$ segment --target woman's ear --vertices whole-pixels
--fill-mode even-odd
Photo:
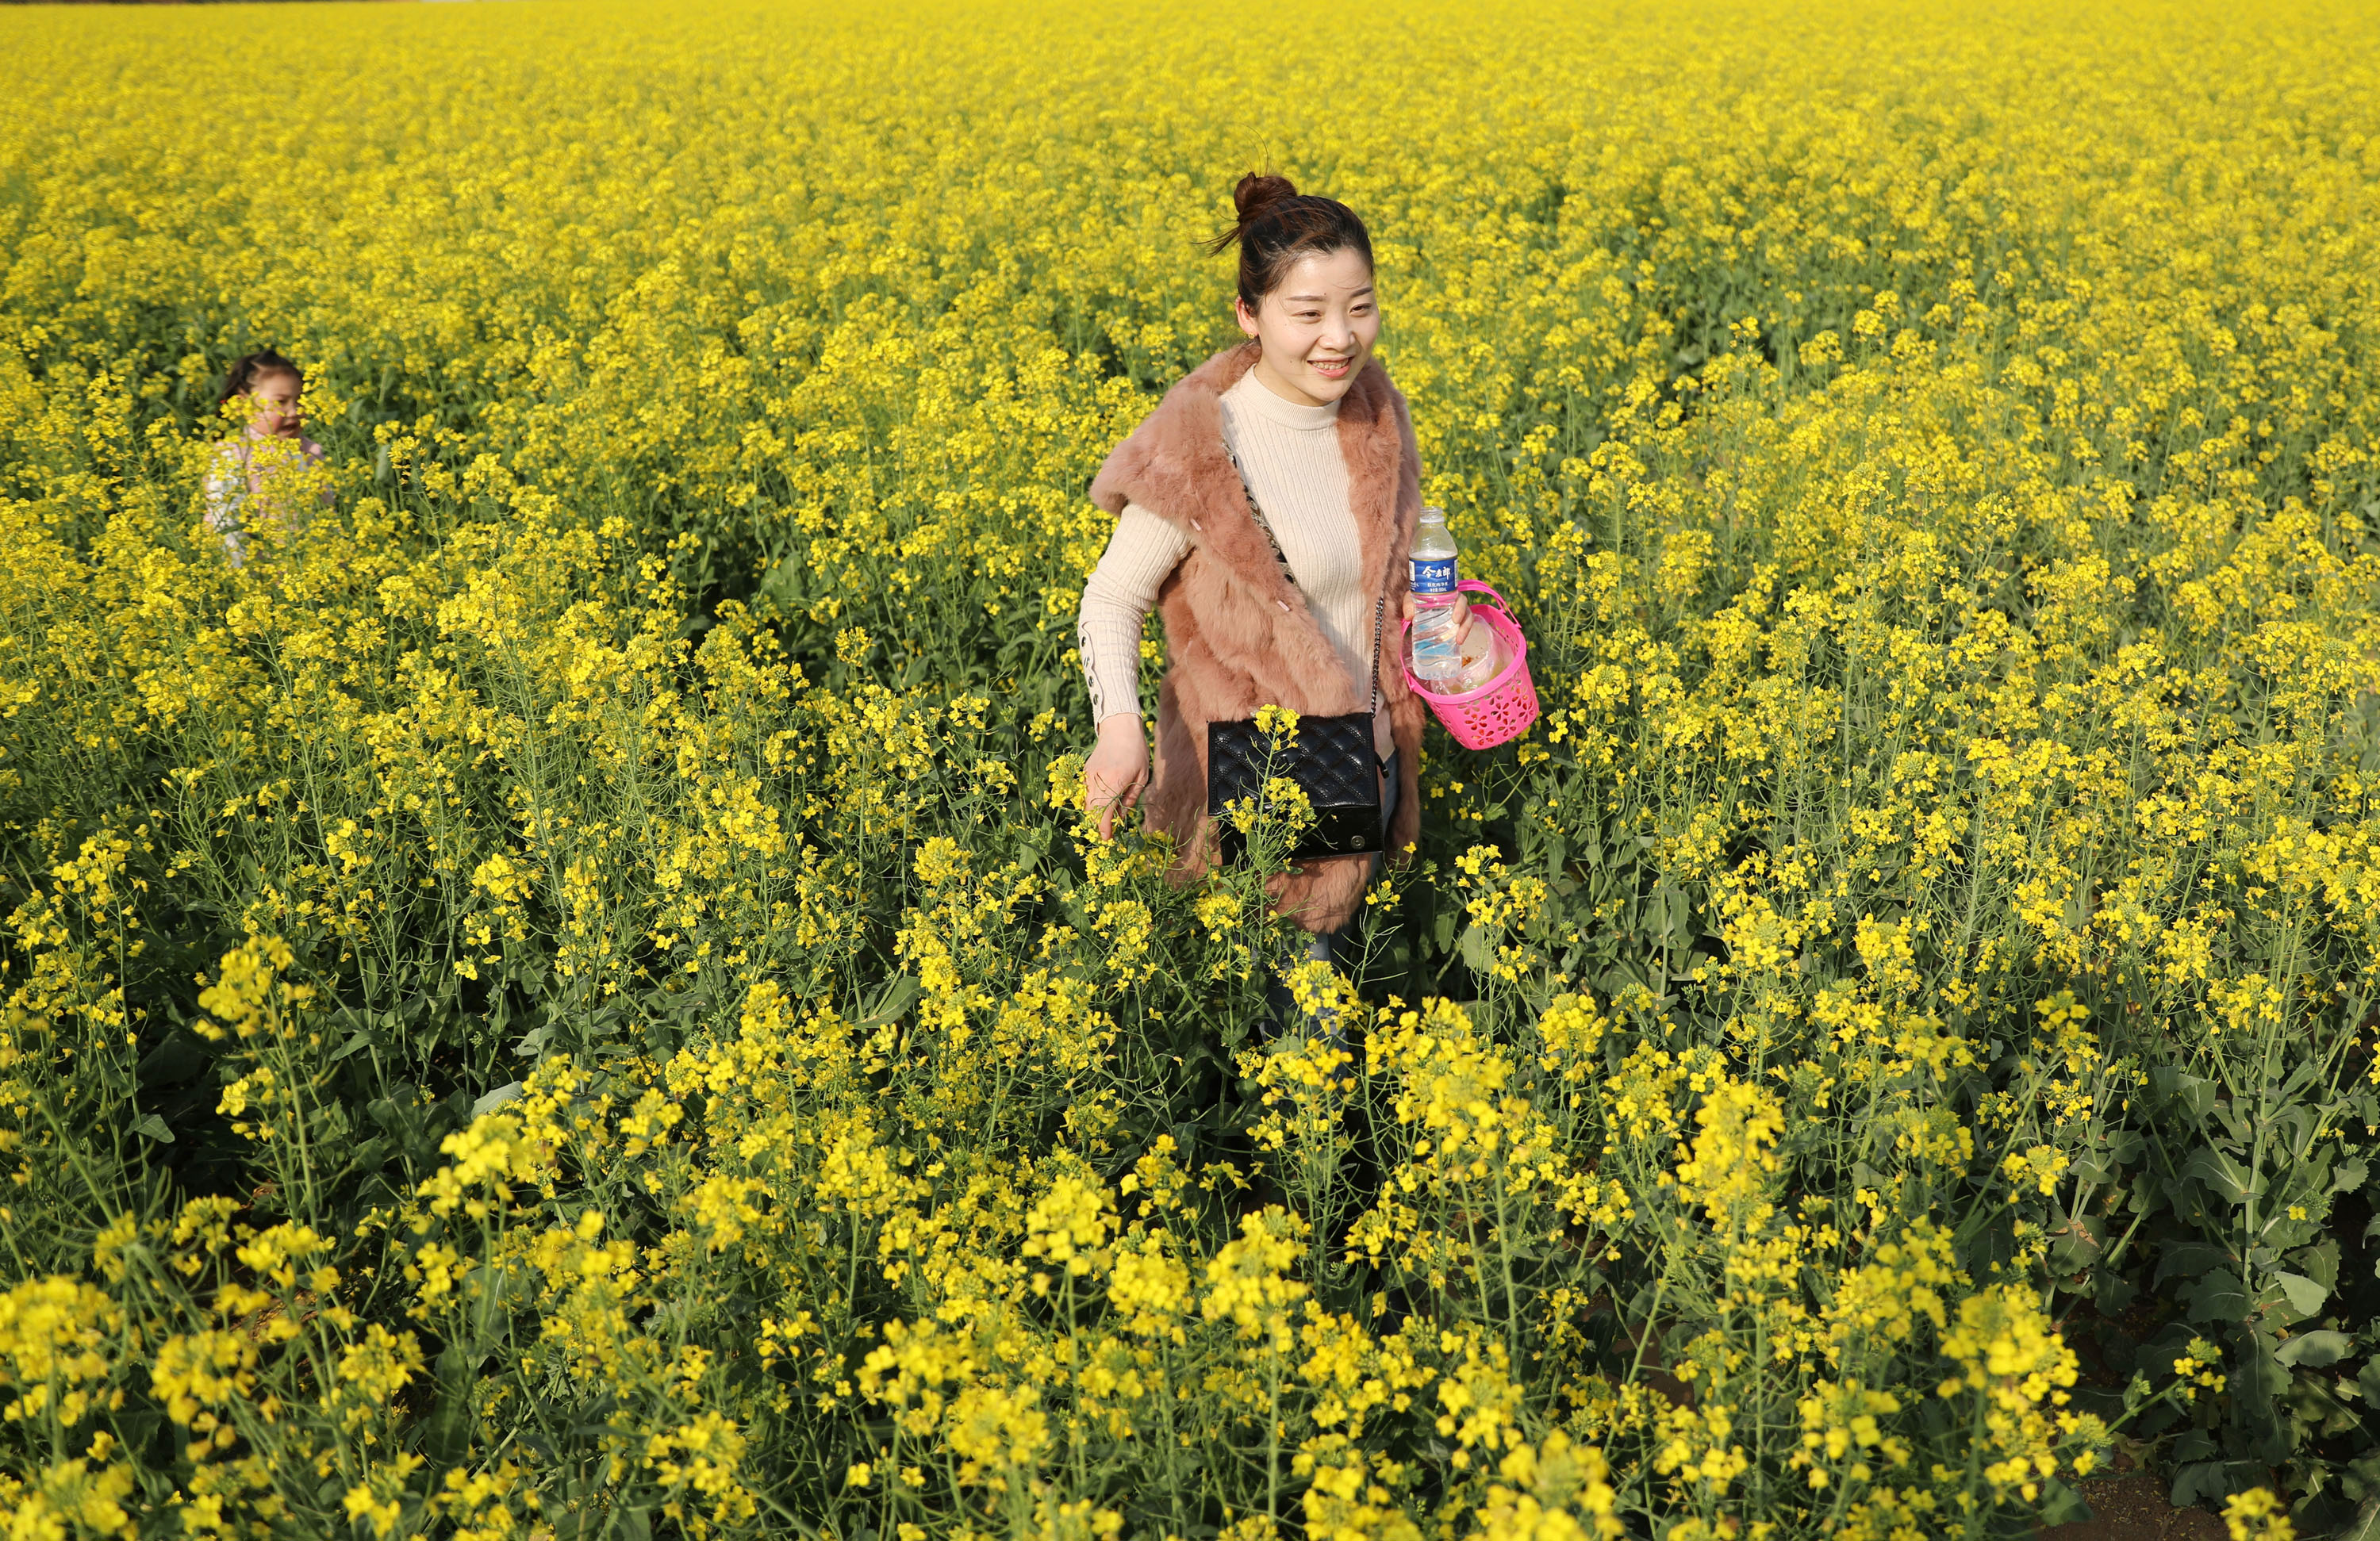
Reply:
[[[1247,305],[1245,298],[1234,297],[1234,316],[1245,335],[1252,340],[1259,336],[1259,327],[1256,314]]]

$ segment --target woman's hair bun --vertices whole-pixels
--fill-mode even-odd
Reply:
[[[1373,259],[1368,235],[1360,218],[1343,203],[1327,197],[1299,193],[1292,180],[1281,176],[1250,172],[1240,176],[1232,193],[1237,223],[1204,244],[1211,254],[1238,246],[1238,292],[1243,302],[1252,310],[1276,287],[1290,265],[1304,255],[1347,249],[1359,251],[1368,268]]]
[[[1297,197],[1297,188],[1288,178],[1281,176],[1250,172],[1241,176],[1233,190],[1233,203],[1240,224],[1244,228],[1270,208]]]

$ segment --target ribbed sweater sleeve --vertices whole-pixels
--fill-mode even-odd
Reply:
[[[1187,540],[1169,522],[1137,504],[1126,504],[1106,550],[1087,582],[1078,609],[1078,647],[1091,701],[1094,724],[1114,714],[1140,715],[1139,676],[1141,628],[1163,581],[1190,549]]]

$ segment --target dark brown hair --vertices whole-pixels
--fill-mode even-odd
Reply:
[[[1232,191],[1238,223],[1206,244],[1210,254],[1238,245],[1238,295],[1251,311],[1281,282],[1285,270],[1301,257],[1345,249],[1359,251],[1369,268],[1374,261],[1367,230],[1359,217],[1344,204],[1327,197],[1298,193],[1291,180],[1275,175],[1249,173],[1242,176]]]
[[[304,383],[304,373],[298,365],[276,351],[268,348],[246,355],[235,361],[226,375],[218,402],[218,410],[237,398],[249,394],[261,381],[274,374],[287,373],[298,381],[301,391]]]

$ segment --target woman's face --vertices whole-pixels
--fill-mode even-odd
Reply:
[[[1371,268],[1360,251],[1345,249],[1303,256],[1287,269],[1279,285],[1252,312],[1243,300],[1234,303],[1242,331],[1259,342],[1261,352],[1254,370],[1261,382],[1290,402],[1316,406],[1336,402],[1345,394],[1368,357],[1379,332],[1379,316]]]
[[[261,376],[251,385],[247,397],[252,411],[249,425],[250,432],[261,437],[298,437],[302,428],[301,383],[298,377],[284,371]]]

